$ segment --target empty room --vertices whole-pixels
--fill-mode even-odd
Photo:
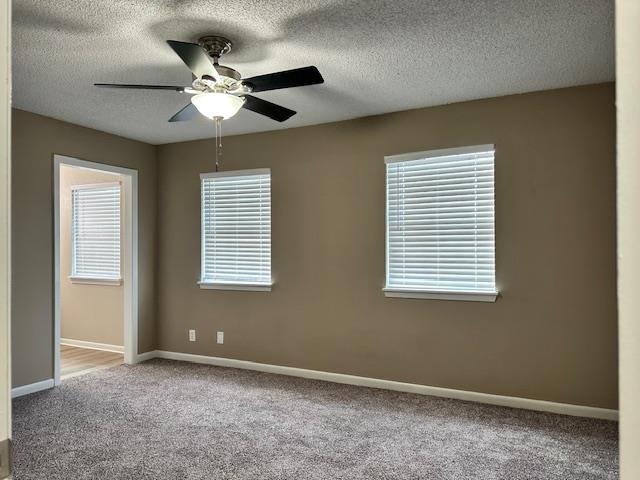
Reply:
[[[0,472],[17,480],[98,479],[238,479],[631,480],[639,478],[633,444],[638,426],[638,301],[637,154],[632,93],[637,90],[639,4],[628,0],[445,0],[179,1],[11,0],[3,7],[8,27],[6,38],[6,157],[0,158],[0,209],[7,234],[0,230],[0,321],[6,316],[6,356],[7,440],[0,443]]]

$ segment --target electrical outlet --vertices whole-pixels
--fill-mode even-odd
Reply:
[[[224,332],[220,331],[218,331],[217,334],[217,343],[219,344],[223,344],[224,342]]]
[[[195,342],[196,340],[196,330],[194,329],[190,329],[189,332],[189,341],[191,342]]]

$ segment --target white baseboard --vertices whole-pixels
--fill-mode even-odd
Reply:
[[[475,392],[415,384],[357,376],[260,363],[226,358],[165,351],[150,351],[138,355],[136,361],[140,362],[156,358],[160,358],[226,367],[244,369],[338,383],[410,393],[455,399],[508,407],[575,416],[612,420],[618,420],[618,410],[569,404]],[[31,384],[12,388],[12,399],[25,395],[54,387],[54,379],[49,379]]]
[[[154,351],[145,352],[137,355],[135,363],[138,363],[146,361],[158,357],[158,352],[154,350]]]
[[[45,380],[30,384],[13,388],[12,391],[12,398],[17,398],[29,394],[52,388],[54,387],[54,378]]]
[[[249,361],[165,351],[145,352],[145,359],[160,358],[226,367],[252,370],[261,372],[285,375],[345,384],[454,399],[507,407],[531,410],[575,416],[611,420],[618,420],[618,410],[553,402],[547,401],[444,388],[386,380],[343,374],[258,363]]]
[[[82,348],[98,350],[119,353],[124,353],[124,347],[119,345],[115,345],[79,340],[64,338],[60,338],[60,344],[63,345],[73,346]]]

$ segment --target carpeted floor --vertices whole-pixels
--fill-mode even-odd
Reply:
[[[155,360],[135,366],[124,365],[68,380],[59,388],[22,397],[14,402],[15,480],[100,479],[262,479],[304,480],[309,479],[405,479],[498,480],[543,479],[581,480],[618,478],[617,451],[617,423],[532,412],[253,372],[162,360]]]

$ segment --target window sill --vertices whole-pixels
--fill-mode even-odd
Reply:
[[[463,301],[495,302],[499,292],[483,293],[475,292],[435,291],[417,290],[394,288],[384,288],[383,290],[386,297],[401,298],[428,299],[444,300]]]
[[[122,285],[122,279],[109,279],[99,278],[83,277],[79,277],[69,276],[71,283],[78,284],[104,285],[109,286],[118,286]]]
[[[272,284],[246,284],[218,283],[202,282],[198,282],[201,289],[224,290],[247,291],[263,291],[270,292],[272,288]]]

